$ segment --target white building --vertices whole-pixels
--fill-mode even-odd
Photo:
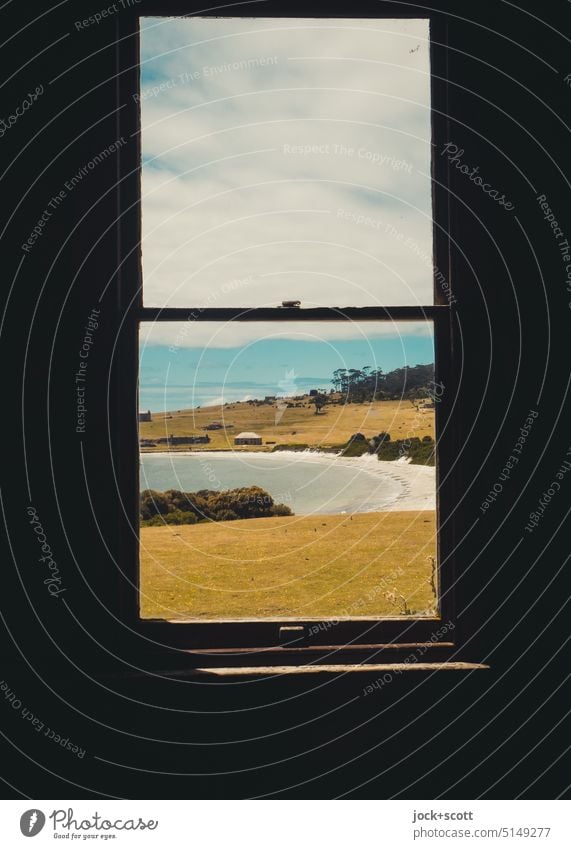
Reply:
[[[242,432],[235,437],[234,440],[235,445],[262,445],[262,437],[254,432]]]

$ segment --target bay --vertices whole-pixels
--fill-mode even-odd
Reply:
[[[313,452],[286,452],[266,453],[244,452],[194,452],[185,453],[151,453],[141,455],[140,489],[196,491],[204,489],[221,491],[238,487],[258,486],[270,493],[276,503],[284,503],[298,515],[356,513],[383,510],[397,501],[403,494],[403,483],[393,474],[384,473],[375,457],[347,458]]]

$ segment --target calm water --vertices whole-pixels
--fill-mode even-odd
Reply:
[[[376,458],[342,459],[331,456],[312,456],[307,453],[281,452],[276,454],[195,452],[191,454],[146,454],[141,457],[141,489],[197,491],[202,489],[221,490],[244,486],[258,485],[271,494],[275,501],[287,504],[297,514],[357,512],[369,512],[390,505],[402,491],[402,484],[378,470]]]

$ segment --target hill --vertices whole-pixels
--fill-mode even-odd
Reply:
[[[393,439],[429,436],[434,437],[434,410],[421,410],[409,400],[381,400],[346,403],[339,402],[342,396],[336,393],[327,396],[328,404],[316,415],[312,398],[308,394],[295,398],[237,402],[218,406],[175,411],[152,415],[151,422],[140,422],[140,439],[150,440],[174,436],[209,435],[209,444],[195,446],[197,450],[273,450],[276,445],[302,445],[310,447],[333,448],[345,444],[353,434],[360,432],[369,437],[384,431],[390,433]],[[262,446],[234,446],[234,437],[244,431],[253,431],[262,437]],[[143,451],[166,450],[165,444],[152,447],[143,447]],[[189,446],[173,446],[171,450],[189,450]],[[213,424],[221,424],[220,429],[206,430]]]

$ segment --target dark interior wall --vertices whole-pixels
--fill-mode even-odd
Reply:
[[[117,429],[108,412],[122,397],[113,353],[120,327],[116,271],[125,248],[117,236],[116,158],[110,156],[70,191],[65,183],[117,139],[117,54],[128,46],[116,42],[117,15],[80,31],[75,23],[102,8],[98,2],[34,7],[0,9],[3,29],[13,37],[0,54],[5,63],[2,115],[8,115],[38,86],[43,88],[32,108],[2,135],[2,278],[6,306],[2,335],[5,384],[2,505],[9,536],[2,576],[2,679],[30,714],[86,751],[81,758],[53,742],[5,698],[0,700],[6,794],[41,798],[107,796],[138,798],[368,795],[411,798],[552,797],[566,785],[562,761],[562,642],[566,632],[563,570],[568,551],[566,526],[571,480],[564,479],[532,533],[524,529],[570,449],[568,404],[570,303],[564,264],[536,197],[544,194],[570,240],[568,126],[570,104],[567,3],[532,12],[500,1],[449,9],[450,143],[515,205],[510,212],[491,200],[458,170],[452,169],[450,273],[458,299],[455,344],[462,355],[454,426],[458,443],[457,581],[463,603],[457,624],[468,660],[491,664],[488,672],[407,672],[365,697],[364,688],[379,675],[293,676],[223,683],[149,670],[151,650],[118,623],[121,508],[112,451]],[[95,306],[101,312],[88,365],[88,423],[85,434],[76,434],[75,377],[86,321]],[[29,510],[32,506],[41,522],[66,589],[58,598],[49,595]],[[485,514],[480,507],[509,457],[530,410],[538,412],[515,471]],[[21,248],[46,209],[50,214],[29,252]],[[343,10],[339,5],[323,5],[313,11]]]

